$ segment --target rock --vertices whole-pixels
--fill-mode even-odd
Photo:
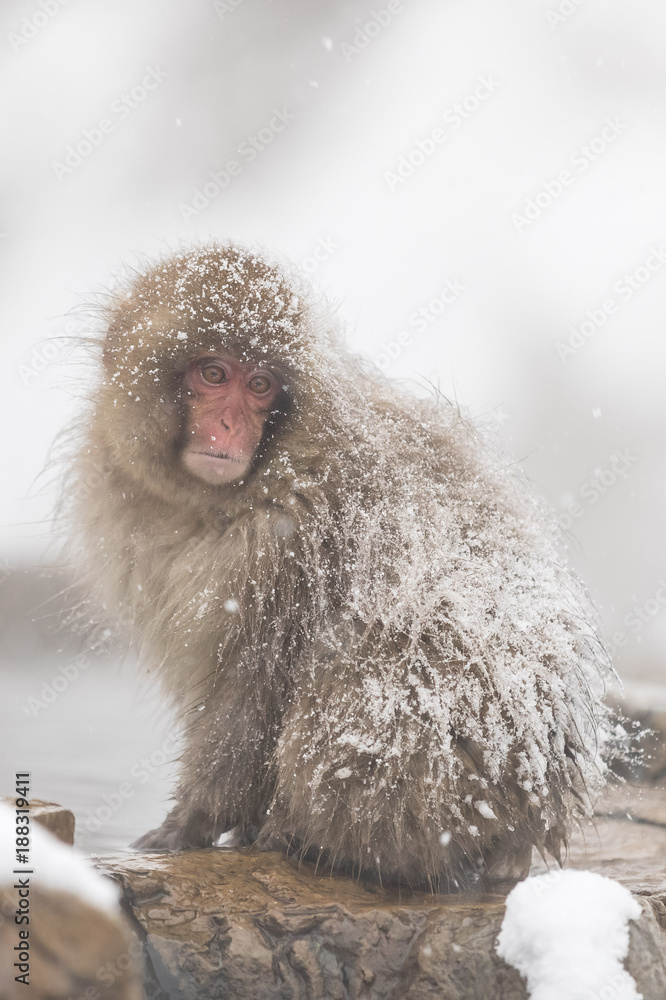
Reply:
[[[314,873],[312,865],[304,863],[299,867],[279,854],[255,852],[248,848],[231,851],[211,849],[171,856],[159,855],[105,859],[102,868],[120,880],[147,948],[155,977],[145,986],[148,994],[198,998],[229,996],[239,1000],[272,1000],[276,998],[314,998],[318,1000],[399,997],[403,1000],[428,996],[517,1000],[525,996],[518,974],[504,965],[494,953],[493,944],[503,918],[504,904],[500,897],[438,897],[422,894],[404,899],[397,892],[354,884],[353,880]]]
[[[41,800],[30,800],[30,813],[32,820],[39,823],[65,844],[74,845],[75,817],[71,811],[59,805]]]
[[[228,996],[238,1000],[368,1000],[481,1000],[525,1000],[527,995],[521,977],[498,958],[493,947],[505,912],[503,896],[439,896],[405,893],[314,872],[314,866],[246,848],[237,850],[214,849],[173,855],[121,855],[99,861],[101,867],[119,881],[134,919],[137,942],[142,940],[146,959],[145,991],[150,996],[198,1000]],[[601,807],[601,816],[575,837],[567,864],[600,872],[629,886],[641,898],[643,916],[632,928],[628,966],[646,1000],[666,998],[666,835],[666,791],[653,788],[636,790],[625,785],[613,791]],[[534,874],[544,869],[542,861],[536,860]]]
[[[135,973],[142,952],[121,922],[120,913],[114,918],[83,902],[73,894],[34,889],[31,898],[31,917],[29,944],[29,983],[28,988],[14,978],[24,970],[13,967],[19,956],[13,949],[19,945],[18,928],[13,920],[16,904],[16,892],[4,885],[0,890],[0,913],[13,916],[0,925],[0,995],[3,1000],[67,1000],[140,1000],[141,995]]]
[[[0,997],[4,1000],[15,1000],[29,996],[33,1000],[140,1000],[137,971],[141,950],[129,932],[121,910],[117,888],[93,869],[89,862],[37,823],[30,824],[30,845],[17,847],[16,814],[13,805],[0,804]],[[71,825],[61,820],[68,812],[53,806],[41,812],[66,835]],[[38,818],[36,808],[31,818]]]
[[[57,804],[35,799],[30,799],[30,814],[31,820],[38,823],[63,842],[70,845],[74,844],[75,819],[74,814],[69,810]],[[0,800],[12,810],[15,806],[15,799],[6,797]]]
[[[573,836],[566,863],[567,867],[591,870],[615,879],[637,894],[656,899],[666,898],[666,789],[649,786],[634,787],[624,784],[611,789],[597,807],[594,823],[588,823]],[[533,865],[532,874],[544,871],[545,867],[539,858]]]

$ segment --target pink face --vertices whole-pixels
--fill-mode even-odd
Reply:
[[[256,365],[240,363],[231,358],[208,356],[190,364],[184,378],[184,386],[187,391],[188,412],[185,443],[182,456],[185,467],[194,475],[211,484],[227,483],[243,477],[247,472],[263,434],[265,423],[282,389],[281,380],[272,370]]]

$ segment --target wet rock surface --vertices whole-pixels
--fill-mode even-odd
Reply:
[[[32,821],[36,822],[48,830],[61,841],[70,845],[74,844],[75,818],[72,811],[58,804],[32,798],[30,802],[30,814]],[[15,799],[3,796],[0,801],[13,809],[15,805]]]
[[[494,956],[493,943],[503,916],[503,899],[492,897],[406,897],[359,886],[345,879],[316,875],[309,864],[298,868],[277,854],[246,851],[202,851],[173,856],[124,858],[106,862],[104,868],[120,876],[144,940],[153,976],[147,995],[200,998],[226,996],[264,1000],[269,998],[430,997],[524,997],[519,976]]]
[[[144,988],[147,996],[203,1000],[228,996],[243,1000],[383,1000],[388,997],[403,1000],[525,1000],[527,994],[521,977],[498,958],[493,947],[505,912],[503,896],[455,896],[411,895],[314,872],[311,864],[298,865],[278,854],[216,849],[171,856],[125,854],[99,860],[99,867],[120,881],[145,959]],[[596,871],[626,884],[641,900],[643,915],[632,927],[628,966],[646,1000],[666,998],[666,788],[624,786],[613,791],[599,807],[597,819],[576,834],[566,866]],[[535,859],[533,874],[545,870],[542,860]]]

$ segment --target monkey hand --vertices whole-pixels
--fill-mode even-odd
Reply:
[[[177,852],[190,849],[200,849],[212,846],[218,834],[215,819],[200,810],[187,813],[182,806],[176,806],[167,817],[161,826],[146,833],[131,844],[132,848],[144,851],[162,851]]]

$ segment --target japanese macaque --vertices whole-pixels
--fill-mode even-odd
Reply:
[[[107,306],[100,375],[81,429],[72,471],[75,482],[100,480],[95,490],[70,490],[76,564],[85,590],[84,613],[126,634],[180,711],[185,742],[175,806],[159,828],[142,836],[136,847],[174,851],[209,846],[233,827],[241,843],[286,851],[346,873],[440,891],[488,886],[527,875],[533,846],[559,857],[573,820],[590,809],[590,796],[604,778],[608,725],[602,701],[604,658],[583,588],[559,558],[552,526],[520,478],[493,457],[471,425],[446,400],[408,394],[346,348],[337,322],[294,270],[264,253],[215,243],[182,251],[133,275]]]

